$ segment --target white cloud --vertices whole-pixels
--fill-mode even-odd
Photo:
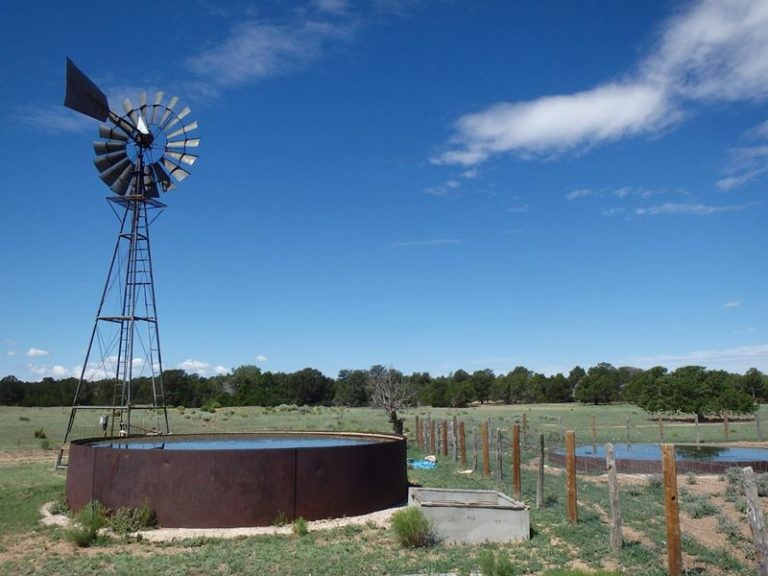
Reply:
[[[695,351],[679,354],[671,354],[635,357],[625,364],[646,368],[659,365],[672,369],[682,366],[691,365],[702,365],[709,369],[720,369],[743,373],[753,366],[763,371],[768,370],[768,343],[759,345],[743,346],[719,349]]]
[[[349,8],[347,0],[315,0],[314,4],[319,11],[331,14],[345,14]]]
[[[16,356],[17,354],[17,352],[15,351],[7,351],[6,354],[8,356]]]
[[[741,302],[738,300],[733,300],[726,302],[724,306],[727,308],[736,308],[740,306]]]
[[[461,183],[452,179],[438,185],[427,187],[424,191],[425,194],[439,197],[456,197],[460,196],[460,191]]]
[[[255,358],[256,362],[262,363],[268,361],[268,357],[266,355],[262,354],[258,354]]]
[[[227,374],[230,370],[225,367],[220,365],[213,365],[207,362],[192,359],[188,359],[180,363],[179,363],[177,367],[189,373],[195,373],[201,376],[208,376]]]
[[[597,193],[591,189],[578,189],[568,192],[565,196],[568,201],[572,201],[594,195]]]
[[[731,156],[729,164],[726,170],[728,176],[717,181],[716,185],[721,189],[726,191],[738,187],[751,181],[768,171],[768,145],[761,145],[750,147],[738,148],[731,150]]]
[[[405,241],[392,243],[394,247],[410,247],[433,246],[458,245],[464,244],[464,241],[460,239],[428,239],[430,240],[414,241]]]
[[[657,46],[644,61],[639,62],[634,72],[617,81],[609,82],[577,93],[542,97],[532,101],[496,103],[479,112],[463,116],[455,123],[455,133],[446,151],[432,159],[433,163],[474,166],[497,154],[512,153],[522,157],[556,154],[622,138],[653,133],[679,122],[684,116],[684,106],[693,102],[759,100],[768,98],[768,3],[763,0],[701,0],[669,20],[662,29]]]
[[[227,38],[220,44],[190,58],[187,62],[190,69],[202,77],[220,86],[236,86],[292,71],[320,58],[328,45],[352,37],[354,26],[350,24],[339,24],[301,18],[294,21],[281,24],[269,23],[253,20],[240,23],[231,29]]]
[[[33,347],[33,348],[28,349],[26,353],[24,354],[28,357],[35,357],[48,356],[49,352],[45,350],[39,349]]]
[[[527,213],[529,210],[529,205],[527,204],[522,204],[524,205],[519,205],[510,207],[506,209],[506,212],[511,213]]]
[[[698,203],[694,204],[668,203],[659,205],[637,208],[634,213],[641,216],[652,215],[692,215],[705,216],[717,213],[740,211],[745,209],[746,205],[718,206],[711,206]]]

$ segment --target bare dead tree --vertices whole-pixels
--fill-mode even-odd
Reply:
[[[391,367],[385,367],[381,365],[375,365],[368,371],[368,383],[372,404],[383,409],[386,413],[395,433],[403,435],[403,419],[398,417],[397,411],[406,406],[414,398],[414,392],[404,379],[402,373]]]

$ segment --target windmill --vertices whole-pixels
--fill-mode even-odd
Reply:
[[[104,434],[123,436],[138,433],[170,433],[162,379],[162,363],[150,244],[150,225],[165,206],[157,198],[190,175],[188,169],[196,162],[199,138],[189,136],[198,127],[196,121],[188,122],[189,106],[177,111],[178,97],[173,96],[166,103],[163,92],[157,92],[150,102],[142,91],[136,107],[127,97],[122,104],[123,114],[111,110],[104,93],[67,57],[65,106],[104,123],[99,128],[99,140],[94,142],[95,166],[101,179],[114,193],[106,198],[121,224],[73,401],[65,437],[57,458],[56,467],[65,467],[64,454],[78,411],[85,409],[107,412],[100,421]],[[97,379],[112,381],[112,389],[100,397],[111,395],[111,402],[94,403],[82,397],[86,389],[84,382]],[[140,424],[132,417],[132,411],[145,410]],[[147,424],[146,414],[154,423]]]

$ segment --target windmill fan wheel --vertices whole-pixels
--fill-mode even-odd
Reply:
[[[174,187],[174,182],[181,182],[191,173],[187,170],[197,161],[196,150],[201,139],[189,136],[198,126],[196,121],[186,122],[191,110],[187,106],[177,112],[178,97],[173,96],[167,103],[163,103],[164,93],[158,92],[151,103],[147,102],[146,93],[141,92],[137,108],[127,97],[123,102],[124,115],[120,116],[110,111],[107,119],[111,125],[102,124],[99,129],[99,139],[93,145],[96,155],[94,162],[101,179],[115,193],[121,196],[143,196],[149,198],[157,198],[161,190],[165,192]]]

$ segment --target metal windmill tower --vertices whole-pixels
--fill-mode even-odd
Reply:
[[[136,108],[127,97],[123,103],[124,115],[112,111],[103,92],[67,58],[65,106],[104,123],[99,128],[99,140],[94,142],[95,164],[101,179],[114,192],[106,198],[121,224],[72,405],[66,434],[57,458],[56,467],[66,466],[64,455],[78,411],[84,409],[99,410],[110,415],[101,417],[102,430],[112,436],[140,433],[170,433],[162,379],[162,363],[150,244],[150,225],[166,205],[158,200],[161,191],[168,191],[189,175],[188,169],[198,158],[191,151],[199,146],[199,138],[189,136],[198,123],[185,121],[191,109],[174,110],[179,99],[175,96],[164,102],[164,92],[158,92],[150,103],[142,92]],[[111,403],[94,403],[83,397],[87,380],[112,380]],[[149,410],[155,424],[132,421],[132,411]]]

